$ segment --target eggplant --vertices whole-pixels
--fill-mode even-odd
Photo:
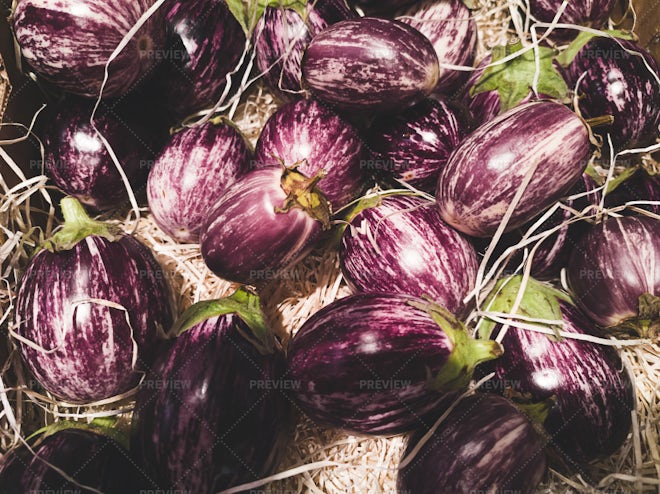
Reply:
[[[39,124],[44,129],[40,132],[44,148],[44,169],[53,182],[68,195],[76,197],[79,201],[95,210],[104,210],[124,206],[128,201],[128,194],[121,176],[102,141],[90,124],[94,101],[68,98]],[[121,112],[117,114],[113,108],[102,107],[95,117],[95,125],[114,151],[133,190],[137,193],[144,188],[150,166],[162,146],[161,134],[134,112]]]
[[[147,195],[150,209],[158,226],[170,236],[181,242],[196,242],[210,210],[226,189],[239,178],[249,172],[251,151],[249,142],[231,122],[222,119],[208,122],[202,125],[184,129],[174,134],[158,158],[149,174],[147,189]]]
[[[366,137],[374,162],[370,163],[380,177],[386,179],[391,177],[405,182],[421,190],[432,193],[437,183],[439,172],[446,163],[451,153],[467,134],[467,125],[459,111],[442,100],[427,99],[413,107],[391,118],[377,120],[370,128]]]
[[[567,278],[570,289],[577,303],[587,316],[604,328],[619,328],[636,332],[643,336],[654,335],[660,323],[660,246],[656,243],[660,237],[660,222],[653,217],[640,216],[636,217],[609,218],[592,227],[573,250],[567,270]]]
[[[600,29],[605,26],[616,0],[590,0],[577,3],[568,2],[557,22],[564,24],[571,24],[589,27],[595,29]],[[538,21],[546,23],[552,22],[562,4],[562,0],[531,0],[529,4],[530,12]],[[572,29],[555,28],[549,36],[553,39],[562,41],[576,37],[579,31]]]
[[[399,21],[368,17],[343,21],[329,27],[314,37],[305,52],[302,63],[304,83],[310,88],[314,96],[340,111],[348,113],[397,113],[421,101],[431,93],[438,82],[439,72],[438,58],[430,41],[417,30]]]
[[[442,218],[453,227],[466,234],[477,237],[491,237],[498,228],[509,206],[528,173],[532,173],[531,179],[510,218],[505,231],[510,231],[535,217],[565,194],[580,178],[591,154],[587,125],[576,115],[561,104],[545,101],[524,104],[513,108],[487,123],[468,136],[454,151],[439,176],[436,192],[437,202]]]
[[[605,196],[605,207],[612,208],[636,201],[648,201],[653,203],[647,204],[637,204],[633,206],[640,208],[656,214],[660,215],[660,182],[656,180],[642,171],[638,171],[631,177],[627,179],[620,184],[611,192]],[[621,214],[635,214],[634,211],[623,210]]]
[[[9,452],[0,470],[0,486],[3,494],[48,493],[81,493],[102,492],[106,494],[121,494],[143,492],[149,481],[144,478],[134,460],[122,444],[92,427],[86,427],[76,422],[64,429],[61,422],[57,422],[58,431],[39,438],[39,442],[32,447],[36,456],[23,445]],[[54,466],[73,480],[68,479],[48,464]]]
[[[170,328],[173,316],[172,299],[167,274],[160,266],[149,249],[133,237],[117,232],[110,225],[90,220],[77,200],[67,197],[61,201],[65,222],[64,227],[42,245],[42,249],[32,258],[22,278],[16,301],[17,344],[26,365],[43,388],[64,400],[74,403],[83,403],[105,399],[127,391],[135,386],[152,361],[158,345]]]
[[[301,60],[305,49],[314,36],[330,25],[343,20],[357,17],[356,13],[346,5],[345,0],[317,0],[306,5],[302,13],[292,8],[268,6],[258,22],[253,35],[255,48],[256,63],[260,73],[264,73],[264,80],[268,85],[281,99],[290,100],[292,96],[302,92],[301,82],[302,78]]]
[[[232,14],[224,1],[204,0],[170,0],[163,5],[168,37],[168,49],[153,53],[163,61],[153,79],[153,87],[175,118],[181,118],[203,109],[213,107],[222,95],[226,85],[233,82],[227,80],[226,76],[236,69],[243,54],[246,43],[246,36],[240,24]]]
[[[418,494],[432,494],[443,492],[459,494],[487,493],[504,493],[533,494],[542,479],[546,469],[545,440],[536,430],[533,421],[506,399],[495,395],[475,394],[462,399],[417,453],[410,463],[400,470],[397,479],[397,491]],[[419,432],[410,439],[404,458],[411,454],[423,434]]]
[[[267,168],[252,171],[229,187],[216,203],[200,236],[201,251],[204,261],[212,272],[224,279],[245,284],[260,285],[289,275],[288,268],[307,254],[314,246],[329,217],[327,213],[321,213],[325,218],[317,219],[312,216],[306,206],[312,202],[324,202],[315,184],[316,179],[308,179],[294,171],[278,168]]]
[[[23,57],[35,71],[46,80],[69,92],[86,97],[98,97],[102,85],[106,63],[124,37],[146,11],[153,6],[155,0],[133,0],[84,2],[80,0],[64,0],[56,2],[45,0],[19,0],[13,15],[13,29]],[[147,76],[158,61],[152,54],[162,50],[165,44],[166,33],[162,14],[159,9],[148,19],[109,66],[109,77],[103,92],[104,97],[118,97],[127,93]]]
[[[551,437],[550,444],[564,462],[572,466],[579,466],[614,453],[623,443],[631,427],[631,412],[635,407],[635,397],[631,378],[614,348],[586,341],[547,335],[532,331],[510,327],[501,342],[505,350],[504,355],[496,361],[482,364],[476,372],[481,376],[492,372],[496,375],[481,388],[498,393],[512,392],[535,402],[551,399],[553,404],[543,425]],[[518,313],[533,318],[562,320],[561,330],[568,333],[604,337],[601,333],[573,304],[568,295],[529,278]],[[520,290],[521,276],[500,280],[485,305],[487,311],[510,312]],[[478,328],[481,338],[496,338],[502,326],[488,320]]]
[[[463,325],[445,309],[416,297],[397,294],[360,294],[341,299],[320,310],[306,321],[290,342],[287,357],[289,375],[296,385],[291,393],[304,413],[318,424],[341,428],[358,434],[393,434],[409,431],[427,423],[426,417],[442,406],[454,393],[466,387],[477,363],[498,357],[501,348],[495,342],[479,341],[469,337]]]
[[[142,384],[137,396],[133,422],[131,445],[135,453],[160,489],[209,494],[270,475],[277,467],[292,431],[290,425],[291,410],[285,392],[294,385],[286,378],[283,354],[264,324],[256,296],[240,291],[227,299],[201,302],[187,310],[177,324],[177,330],[182,331],[169,351],[161,355]],[[252,343],[253,336],[260,344]]]
[[[366,155],[365,147],[356,128],[333,111],[315,100],[300,100],[286,104],[270,117],[264,126],[255,148],[255,168],[278,167],[296,167],[299,172],[310,178],[320,176],[318,187],[335,211],[359,196],[365,185]]]
[[[416,29],[424,35],[432,42],[440,64],[445,64],[461,66],[472,66],[475,60],[477,44],[477,26],[469,10],[461,0],[427,0],[412,7],[400,20]],[[435,92],[451,96],[455,90],[468,79],[470,72],[447,68],[441,66]]]
[[[656,141],[660,121],[660,73],[658,65],[649,52],[635,42],[604,37],[595,37],[587,42],[579,50],[567,52],[575,57],[559,58],[564,67],[563,73],[569,87],[573,88],[577,87],[579,109],[585,118],[593,118],[608,114],[614,117],[613,125],[595,130],[604,140],[604,150],[609,153],[606,134],[610,134],[615,152],[627,148],[643,146]],[[639,55],[629,54],[626,50],[636,51]]]
[[[427,296],[453,313],[462,308],[462,300],[474,286],[479,265],[475,250],[467,239],[443,222],[433,204],[421,198],[409,196],[394,196],[385,198],[377,206],[364,209],[352,221],[353,226],[346,229],[342,237],[340,252],[341,269],[345,280],[353,292],[407,294],[422,297]]]

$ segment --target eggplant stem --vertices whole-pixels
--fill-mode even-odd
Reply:
[[[604,115],[602,116],[596,117],[584,120],[585,122],[590,128],[594,128],[599,127],[612,125],[614,122],[614,117],[611,115]]]

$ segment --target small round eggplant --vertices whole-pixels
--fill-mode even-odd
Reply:
[[[476,394],[461,400],[408,465],[399,471],[397,482],[397,491],[419,494],[453,493],[457,494],[498,493],[532,494],[544,476],[546,467],[545,442],[529,418],[505,398],[492,395]],[[404,458],[409,455],[422,437],[421,432],[411,438]]]
[[[210,494],[272,474],[278,465],[291,432],[289,399],[284,394],[293,385],[285,376],[285,363],[283,353],[276,346],[262,352],[248,339],[253,329],[240,312],[221,310],[222,315],[192,319],[167,353],[161,355],[141,385],[135,407],[131,445],[136,455],[142,462],[158,487],[157,492],[191,492],[197,494]],[[210,302],[201,302],[201,307],[208,308]],[[260,326],[264,318],[258,316]],[[188,310],[197,311],[197,305]],[[189,312],[181,317],[187,320]]]
[[[463,233],[477,237],[488,237],[495,233],[512,201],[528,174],[533,175],[510,218],[505,231],[510,231],[535,217],[565,194],[579,179],[586,167],[591,151],[587,126],[580,118],[563,105],[545,101],[525,104],[513,108],[474,131],[455,150],[440,174],[436,191],[437,204],[444,220]]]
[[[260,72],[265,74],[263,79],[282,99],[289,100],[294,95],[302,92],[302,75],[301,62],[305,48],[316,34],[336,22],[357,17],[356,13],[346,5],[345,0],[317,0],[307,4],[305,19],[294,9],[283,7],[266,7],[264,14],[258,22],[253,36],[254,40],[257,66]]]
[[[249,169],[250,150],[248,141],[232,123],[224,121],[217,121],[186,129],[174,134],[158,158],[149,174],[147,189],[147,195],[150,209],[157,224],[168,234],[180,242],[194,242],[198,240],[199,233],[207,218],[208,213],[225,190],[240,177],[247,173]]]
[[[383,178],[393,177],[404,181],[421,190],[433,193],[440,171],[447,161],[451,152],[458,146],[467,133],[467,127],[460,114],[445,102],[432,99],[427,99],[400,114],[387,119],[381,119],[375,122],[368,131],[367,140],[374,160],[372,164]]]
[[[90,118],[95,102],[68,98],[50,117],[40,124],[44,129],[41,133],[44,146],[46,172],[56,185],[67,194],[75,197],[84,204],[96,210],[102,210],[120,207],[127,203],[128,197],[126,187],[116,166],[102,141],[90,124]],[[162,145],[160,137],[153,129],[146,126],[142,118],[132,113],[115,116],[113,110],[101,111],[95,116],[95,126],[112,147],[135,193],[144,189],[150,166]]]
[[[467,386],[475,366],[480,362],[495,358],[500,354],[500,348],[496,343],[471,339],[462,324],[445,309],[412,296],[389,294],[360,294],[341,299],[322,309],[308,319],[291,340],[288,351],[289,376],[296,384],[292,394],[302,409],[313,421],[362,434],[391,434],[409,431],[422,425],[428,425],[427,415],[438,409],[449,396]]]
[[[440,65],[445,64],[460,66],[472,66],[475,60],[477,43],[477,26],[468,9],[462,0],[427,0],[411,8],[400,20],[416,29],[428,38],[434,46]],[[469,72],[441,66],[435,92],[447,95],[451,95],[469,76]]]
[[[154,5],[155,0],[132,0],[84,2],[80,0],[63,0],[55,2],[48,0],[19,0],[13,15],[13,27],[22,55],[34,70],[45,79],[69,92],[86,97],[97,97],[103,83],[105,66],[111,55],[128,32],[145,12]],[[132,38],[109,67],[109,77],[103,93],[104,98],[123,96],[143,79],[156,64],[157,60],[149,54],[164,47],[166,35],[162,14],[157,10]]]
[[[546,429],[552,438],[550,443],[563,461],[571,465],[581,465],[596,459],[607,457],[622,445],[631,427],[631,411],[636,407],[631,378],[614,348],[587,341],[568,338],[561,339],[532,331],[510,327],[503,339],[504,355],[496,361],[482,364],[477,371],[481,376],[495,371],[493,379],[483,385],[483,389],[501,393],[512,391],[537,402],[552,398],[553,404],[544,423]],[[526,288],[518,313],[535,318],[555,319],[554,312],[558,313],[563,332],[603,337],[592,323],[573,305],[567,295],[530,279]],[[484,304],[486,308],[498,312],[510,312],[517,297],[520,286],[520,276],[509,280],[502,289],[502,282],[493,290],[503,289]],[[480,336],[496,338],[502,326],[491,323],[480,327]]]
[[[354,293],[359,292],[373,293],[377,292],[409,294],[421,297],[428,296],[454,314],[462,307],[462,300],[474,286],[478,267],[476,252],[468,240],[443,222],[433,204],[417,197],[396,196],[383,199],[381,204],[364,210],[357,215],[343,234],[340,253],[341,268],[344,277]]]
[[[564,10],[558,20],[559,23],[579,25],[599,29],[603,27],[607,22],[611,11],[615,4],[615,0],[589,0],[578,2],[568,2]],[[553,20],[562,4],[562,0],[530,0],[529,6],[531,14],[540,22],[551,23]],[[580,33],[574,29],[569,29],[555,28],[550,35],[552,39],[565,40],[573,38]]]
[[[316,97],[341,111],[352,113],[370,112],[381,113],[396,113],[421,101],[432,92],[438,81],[439,71],[438,58],[430,41],[417,30],[399,21],[366,17],[361,19],[343,21],[333,25],[317,35],[308,46],[302,62],[304,81]]]
[[[610,133],[615,152],[625,148],[642,146],[655,141],[660,123],[660,84],[658,80],[660,72],[657,64],[649,52],[636,43],[631,41],[601,37],[596,37],[587,42],[577,53],[564,70],[564,76],[569,87],[575,88],[579,78],[581,82],[577,86],[579,108],[584,117],[593,118],[605,115],[614,116],[614,123],[610,126],[596,129],[596,132],[604,137],[604,149],[609,153],[609,149],[605,134]],[[640,54],[629,53],[626,49]]]
[[[224,1],[206,0],[170,0],[164,5],[168,32],[168,49],[153,52],[153,56],[162,59],[162,63],[154,77],[154,84],[160,98],[167,102],[168,109],[177,117],[184,117],[202,109],[212,107],[221,96],[227,83],[226,76],[235,69],[245,48],[246,38],[242,28]]]
[[[216,204],[200,236],[201,252],[207,266],[217,275],[224,279],[245,284],[261,284],[269,282],[275,278],[288,276],[287,268],[299,260],[312,249],[322,230],[322,223],[291,201],[297,193],[313,194],[314,200],[322,200],[313,186],[314,179],[308,180],[280,167],[252,171],[229,187]],[[295,182],[287,192],[291,176]]]
[[[89,429],[76,427],[60,430],[41,439],[39,443],[33,447],[36,457],[24,445],[9,452],[0,472],[0,484],[3,494],[47,493],[75,493],[102,492],[108,494],[122,494],[139,492],[147,486],[146,482],[134,460],[121,444],[107,436]],[[67,478],[47,464],[52,465],[65,474]]]
[[[352,125],[325,106],[314,100],[298,100],[282,107],[267,121],[263,128],[255,149],[256,168],[278,167],[296,167],[299,172],[310,178],[323,174],[317,186],[335,211],[359,196],[365,185],[365,161],[366,151],[357,130]]]
[[[143,372],[153,360],[156,345],[170,328],[173,312],[167,277],[149,249],[132,237],[112,231],[108,225],[90,220],[79,203],[71,197],[61,200],[66,224],[32,259],[22,279],[16,302],[17,333],[21,338],[17,343],[27,367],[46,390],[69,402],[81,403],[105,399],[126,391],[137,384]]]
[[[636,217],[610,218],[590,229],[574,250],[568,266],[568,284],[578,305],[593,321],[605,328],[616,327],[633,330],[644,336],[649,332],[656,333],[660,322],[660,222],[652,217],[640,216]]]

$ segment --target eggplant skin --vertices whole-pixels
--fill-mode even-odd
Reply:
[[[35,449],[38,459],[23,446],[8,453],[4,464],[0,469],[0,491],[4,494],[47,493],[91,493],[90,489],[84,489],[67,480],[43,462],[48,462],[63,471],[78,483],[106,494],[137,494],[145,485],[146,481],[135,461],[121,445],[109,437],[88,430],[74,429],[65,429],[45,438]]]
[[[572,253],[567,270],[567,278],[570,289],[576,302],[586,315],[604,328],[616,326],[629,319],[638,317],[639,297],[645,294],[660,296],[660,247],[657,242],[660,237],[660,222],[653,218],[645,216],[631,216],[620,218],[610,218],[599,224],[591,227]]]
[[[163,150],[150,171],[147,186],[147,195],[150,209],[157,224],[168,234],[180,242],[196,242],[210,210],[225,190],[239,178],[247,173],[249,169],[251,153],[247,142],[241,133],[231,125],[225,123],[215,124],[209,122],[204,125],[185,129],[173,135],[170,141]]]
[[[365,186],[365,176],[367,168],[366,151],[362,140],[356,128],[325,105],[315,100],[300,99],[285,105],[272,115],[263,128],[255,148],[255,168],[286,167],[297,167],[298,171],[311,179],[323,170],[327,173],[318,183],[319,188],[336,211],[360,195]]]
[[[565,6],[563,13],[559,18],[558,22],[564,24],[576,24],[590,27],[594,29],[599,29],[605,25],[608,19],[615,2],[614,0],[586,0],[581,2],[571,2]],[[531,14],[541,22],[551,23],[562,4],[562,0],[530,0],[530,6]],[[576,29],[567,29],[555,28],[551,34],[551,38],[560,39],[567,39],[576,37],[579,33]]]
[[[544,439],[536,430],[530,419],[506,399],[495,395],[475,394],[461,400],[408,465],[398,472],[397,491],[417,494],[454,493],[459,494],[490,493],[505,493],[532,494],[542,479],[546,468],[545,445]],[[409,455],[426,431],[425,429],[412,437],[403,458]]]
[[[302,65],[304,82],[316,97],[340,111],[351,113],[396,113],[419,102],[431,93],[437,84],[439,71],[438,59],[432,44],[422,33],[402,22],[370,17],[343,21],[329,27],[314,37],[304,54]]]
[[[56,2],[49,0],[20,0],[12,17],[14,32],[24,58],[36,72],[50,82],[71,93],[87,97],[97,97],[103,81],[105,66],[108,59],[130,29],[147,10],[154,4],[156,0],[134,0],[82,2],[78,0],[64,0]],[[161,8],[140,29],[109,67],[109,78],[102,94],[106,98],[123,96],[144,78],[157,63],[157,59],[149,54],[164,48],[166,35],[165,25]]]
[[[427,423],[423,417],[438,407],[446,395],[429,387],[426,380],[440,371],[453,349],[452,342],[427,313],[410,305],[410,301],[424,302],[412,296],[389,294],[360,294],[341,299],[322,309],[308,319],[291,341],[288,350],[288,374],[296,385],[292,393],[296,401],[308,417],[320,424],[337,427],[359,434],[391,434],[409,431]]]
[[[619,39],[612,39],[604,37],[595,37],[584,45],[569,65],[563,71],[563,75],[569,87],[574,88],[581,77],[580,83],[577,88],[580,111],[585,118],[593,118],[608,115],[614,116],[614,122],[611,126],[594,129],[596,133],[604,136],[604,150],[609,153],[609,146],[605,134],[610,134],[615,152],[625,148],[639,147],[656,141],[660,120],[660,85],[656,79],[660,73],[658,65],[650,53],[635,42]],[[642,54],[641,56],[629,53],[625,49]],[[651,68],[655,76],[647,69],[646,64]]]
[[[653,204],[636,204],[635,207],[649,211],[655,214],[660,214],[660,182],[642,171],[639,171],[631,177],[623,182],[613,191],[605,196],[605,206],[609,208],[620,206],[632,201],[653,201]],[[637,214],[631,210],[623,210],[620,214],[628,214],[632,215]]]
[[[132,431],[131,447],[156,483],[151,488],[209,494],[269,475],[276,469],[291,433],[289,401],[285,394],[291,386],[285,375],[284,357],[280,350],[268,355],[262,355],[240,334],[251,330],[235,315],[208,318],[179,336],[168,353],[161,355],[138,392]]]
[[[505,231],[511,231],[535,217],[564,195],[580,178],[592,153],[586,126],[578,116],[560,103],[541,101],[517,106],[483,125],[471,134],[455,149],[439,176],[436,192],[436,199],[442,218],[459,231],[475,237],[488,237],[494,234],[502,221],[509,206],[528,173],[535,167],[531,180],[511,216]]]
[[[379,206],[362,211],[352,222],[353,227],[347,227],[343,234],[340,252],[340,261],[343,275],[353,292],[382,292],[408,294],[420,297],[428,296],[454,314],[462,307],[462,300],[474,286],[478,267],[478,260],[475,250],[467,239],[443,222],[433,204],[416,197],[396,196],[383,199]]]
[[[99,236],[88,236],[70,250],[57,253],[42,250],[33,258],[22,279],[16,302],[17,333],[47,350],[60,349],[50,353],[35,349],[21,342],[17,342],[26,365],[40,384],[48,391],[69,402],[82,403],[104,399],[126,391],[137,384],[142,372],[153,360],[155,348],[172,323],[173,311],[167,273],[160,267],[150,250],[133,237],[125,236],[115,243]],[[75,302],[93,299],[120,304],[126,311],[92,302]],[[131,336],[136,340],[138,350],[136,366],[132,367],[133,347]]]

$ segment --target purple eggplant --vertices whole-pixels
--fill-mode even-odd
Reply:
[[[166,274],[148,249],[133,237],[115,232],[111,226],[90,219],[75,199],[68,197],[61,201],[66,224],[32,259],[22,279],[16,302],[17,342],[26,365],[44,388],[62,399],[76,403],[100,400],[125,392],[135,385],[153,359],[157,344],[171,327],[173,312]]]
[[[319,189],[325,196],[335,211],[344,206],[357,197],[364,188],[365,182],[365,163],[366,151],[357,130],[349,123],[325,106],[314,100],[298,100],[282,107],[267,121],[256,144],[255,153],[256,168],[278,167],[297,167],[298,171],[308,177],[323,175],[318,184]]]
[[[439,79],[434,91],[443,94],[450,95],[468,78],[470,73],[442,66],[442,64],[461,66],[472,66],[475,60],[477,43],[477,29],[476,22],[471,17],[470,11],[461,0],[426,0],[413,7],[400,20],[416,29],[424,35],[432,42],[440,64]]]
[[[148,480],[144,478],[134,460],[122,444],[90,427],[75,423],[69,428],[62,429],[62,422],[57,422],[58,431],[41,438],[37,444],[32,446],[36,456],[23,446],[9,452],[3,465],[0,469],[0,490],[4,494],[47,493],[81,493],[102,492],[106,494],[119,494],[147,492],[140,490],[148,486]],[[48,464],[60,470],[69,478],[65,477]]]
[[[660,320],[660,246],[657,242],[660,237],[660,222],[652,217],[640,216],[636,217],[609,218],[591,228],[574,250],[568,266],[568,282],[572,293],[578,305],[593,321],[605,328],[618,327],[635,331],[642,335],[653,334],[659,330]]]
[[[174,134],[158,158],[149,174],[147,192],[150,209],[157,224],[169,235],[181,242],[196,242],[210,210],[226,189],[240,177],[248,172],[251,152],[249,142],[231,122],[220,120],[183,130]]]
[[[373,168],[384,178],[392,177],[404,181],[421,190],[432,193],[436,186],[439,172],[446,163],[450,154],[464,138],[467,133],[467,127],[460,112],[451,107],[447,103],[433,99],[427,99],[400,114],[387,119],[377,120],[370,128],[366,138],[373,157]]]
[[[313,202],[324,202],[315,184],[316,179],[307,179],[298,173],[280,168],[254,170],[230,186],[215,205],[208,222],[203,228],[200,240],[202,256],[210,270],[224,279],[247,284],[263,284],[288,274],[287,268],[299,260],[313,248],[329,215],[321,213],[324,218],[315,219],[305,207]]]
[[[259,306],[255,296],[239,292],[239,300],[236,295],[224,300],[203,302],[190,308],[182,317],[186,322],[170,351],[159,358],[138,391],[133,422],[132,449],[163,492],[217,493],[221,490],[270,475],[278,465],[291,430],[289,423],[291,413],[286,391],[293,386],[292,381],[285,379],[285,363],[282,351],[272,344],[261,346],[254,345],[249,338],[258,330],[268,339],[268,330],[264,325],[262,316],[255,311]]]
[[[600,29],[606,24],[616,0],[588,0],[579,2],[569,2],[566,6],[558,20],[559,23],[586,26],[595,29]],[[540,22],[551,23],[554,19],[558,11],[562,4],[562,0],[531,0],[529,4],[531,14]],[[571,39],[580,33],[573,29],[569,29],[555,28],[551,34],[551,38],[561,40]]]
[[[624,205],[630,202],[641,201],[655,202],[650,204],[635,204],[632,206],[660,215],[660,182],[654,179],[642,171],[638,171],[631,177],[621,183],[610,193],[605,196],[605,206],[611,208]],[[621,214],[634,214],[633,210],[624,210]]]
[[[631,378],[614,348],[590,342],[567,338],[557,340],[556,336],[510,327],[503,339],[504,355],[496,361],[483,364],[478,371],[481,375],[495,372],[493,379],[484,385],[484,389],[501,393],[513,391],[516,395],[522,395],[535,402],[552,399],[553,404],[543,425],[551,436],[551,444],[563,461],[571,465],[578,465],[609,456],[622,445],[631,427],[631,411],[636,407]],[[561,320],[563,332],[582,335],[602,336],[595,326],[574,306],[566,294],[529,279],[518,313],[533,318]],[[520,290],[521,278],[518,276],[500,281],[493,291],[498,294],[489,298],[484,305],[487,310],[498,312],[510,312]],[[482,338],[496,338],[502,326],[489,321],[478,328]]]
[[[436,199],[443,219],[461,232],[478,237],[492,236],[499,226],[509,206],[528,174],[532,173],[530,181],[508,222],[506,231],[510,231],[535,217],[566,193],[578,180],[586,167],[591,151],[587,126],[580,118],[563,105],[552,102],[535,102],[515,107],[477,129],[458,146],[441,172],[436,189]]]
[[[19,0],[13,15],[13,27],[22,55],[34,70],[45,79],[71,93],[89,97],[97,97],[100,91],[106,65],[110,57],[125,36],[147,10],[153,6],[155,0],[116,1],[102,0],[87,2],[79,0],[63,0],[56,2],[45,0]],[[103,92],[104,97],[116,97],[126,94],[149,73],[158,61],[150,54],[162,49],[165,43],[165,27],[161,11],[156,11],[137,32],[109,66],[109,77]]]
[[[606,134],[610,134],[615,152],[627,148],[645,145],[656,140],[660,120],[660,72],[657,64],[649,52],[636,43],[631,41],[601,37],[596,37],[587,42],[572,59],[559,59],[565,65],[564,76],[569,87],[573,88],[577,86],[579,110],[587,119],[607,115],[614,116],[614,124],[596,130],[604,138],[604,150],[609,151]],[[629,53],[625,50],[635,51],[641,55]]]
[[[438,81],[439,71],[438,58],[430,41],[417,30],[399,21],[366,17],[336,23],[317,35],[308,46],[302,61],[304,82],[316,97],[341,111],[352,113],[370,112],[381,113],[396,113],[421,101],[432,92]]]
[[[392,294],[360,294],[338,300],[314,314],[293,337],[288,348],[288,374],[296,384],[293,395],[304,412],[314,421],[361,434],[392,434],[407,431],[428,423],[424,418],[440,406],[454,392],[467,387],[476,364],[499,356],[500,348],[495,342],[478,341],[469,337],[464,327],[445,309],[412,296]]]
[[[175,117],[184,117],[202,109],[213,107],[222,95],[228,82],[226,78],[228,74],[236,69],[246,46],[246,37],[241,26],[232,14],[224,1],[206,0],[169,0],[164,6],[168,35],[168,48],[161,51],[154,51],[153,56],[163,60],[154,79],[154,86],[160,97],[167,102],[168,108]]]
[[[373,293],[378,292],[407,294],[421,297],[428,296],[454,314],[462,307],[462,300],[474,286],[478,267],[476,252],[467,239],[444,223],[433,204],[417,197],[405,196],[395,196],[383,199],[377,206],[365,209],[352,220],[352,225],[344,230],[340,252],[341,269],[344,277],[354,293],[359,292]]]
[[[328,26],[340,21],[357,17],[356,13],[346,5],[345,0],[317,0],[308,4],[305,8],[305,17],[292,8],[278,7],[267,7],[263,15],[258,22],[254,32],[256,63],[260,73],[264,73],[264,80],[282,99],[289,100],[291,96],[302,92],[301,82],[302,78],[301,60],[305,49],[313,37]]]
[[[500,493],[533,494],[542,479],[546,470],[545,440],[536,430],[531,419],[504,398],[492,395],[476,394],[462,399],[418,452],[411,462],[399,471],[397,482],[398,493],[431,494],[442,492],[457,494]],[[422,431],[411,438],[404,458],[410,455],[422,436]]]
[[[45,152],[45,168],[48,175],[58,187],[67,194],[75,197],[84,204],[96,210],[103,210],[122,206],[128,202],[128,194],[120,173],[103,143],[89,123],[95,102],[69,98],[41,123],[43,130],[41,134]],[[114,151],[135,193],[140,192],[145,186],[150,165],[159,151],[162,144],[161,136],[139,116],[133,112],[117,115],[114,109],[102,107],[95,117],[95,125]]]

